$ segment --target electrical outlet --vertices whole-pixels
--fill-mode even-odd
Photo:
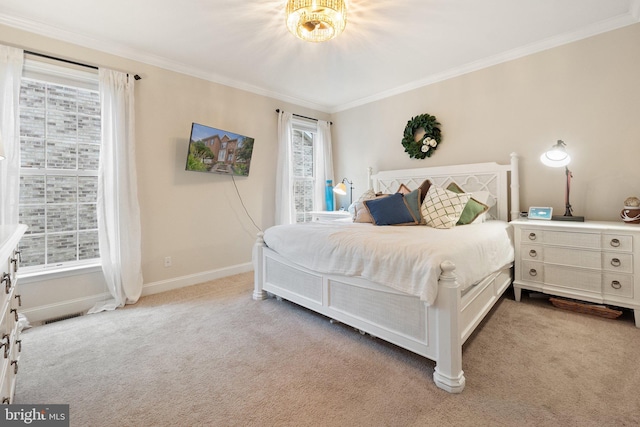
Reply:
[[[172,260],[171,256],[166,256],[164,259],[164,267],[171,267],[172,265]]]

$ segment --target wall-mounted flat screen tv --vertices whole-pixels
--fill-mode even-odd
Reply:
[[[218,129],[192,122],[186,166],[186,170],[241,176],[248,176],[250,167],[254,142],[254,138],[249,137]]]

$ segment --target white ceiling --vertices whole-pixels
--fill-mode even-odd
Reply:
[[[289,33],[284,24],[284,0],[0,0],[0,23],[184,73],[327,112],[335,112],[504,61],[634,23],[640,20],[640,0],[349,0],[347,27],[343,34],[331,41],[319,44],[302,42]]]

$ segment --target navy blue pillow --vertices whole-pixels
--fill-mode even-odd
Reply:
[[[365,200],[364,203],[372,217],[375,225],[393,225],[407,224],[416,225],[418,222],[411,212],[402,193],[396,193],[385,197],[377,199]]]

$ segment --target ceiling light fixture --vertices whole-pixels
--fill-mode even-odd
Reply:
[[[287,27],[292,34],[305,41],[316,42],[323,42],[334,38],[340,34],[344,29],[346,25],[346,20],[347,8],[344,0],[288,0],[286,8],[286,17]]]

